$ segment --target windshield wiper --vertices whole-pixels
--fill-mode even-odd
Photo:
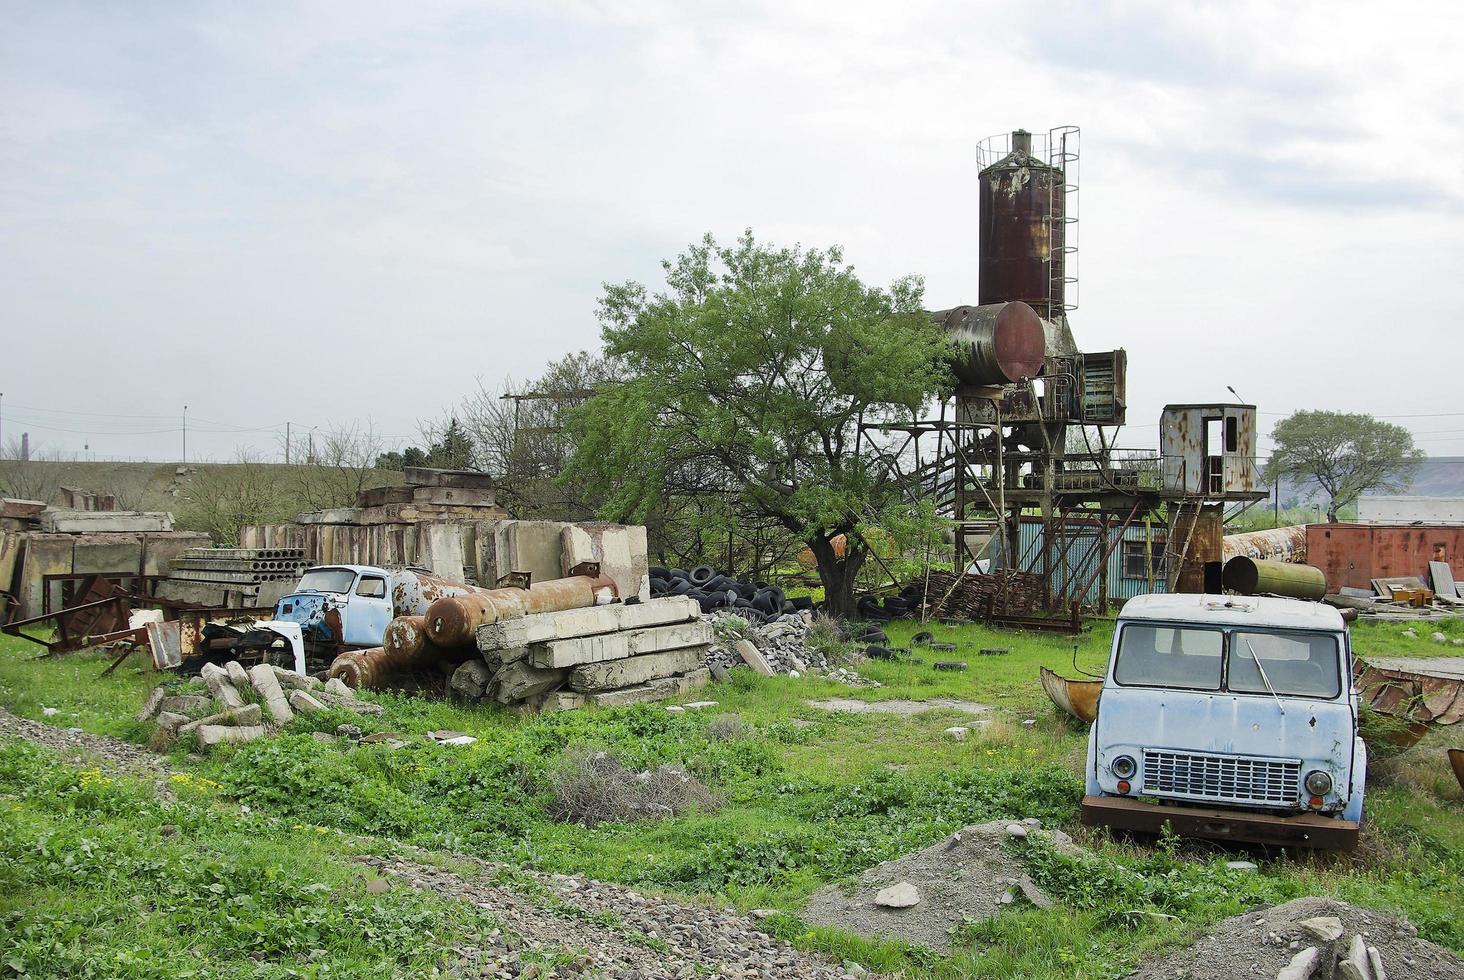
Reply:
[[[1285,712],[1284,706],[1280,700],[1269,680],[1258,656],[1247,637],[1242,639],[1246,645],[1268,690],[1276,701],[1280,713],[1284,716]]]

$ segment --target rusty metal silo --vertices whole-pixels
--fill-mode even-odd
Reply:
[[[1011,134],[1010,153],[979,172],[979,301],[981,305],[1020,301],[1030,305],[1045,321],[1063,317],[1065,306],[1064,234],[1065,184],[1063,171],[1032,154],[1032,134],[1019,129]]]

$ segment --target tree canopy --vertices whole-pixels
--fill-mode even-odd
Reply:
[[[625,375],[571,415],[574,452],[565,475],[602,489],[607,520],[642,520],[658,503],[673,495],[695,495],[700,501],[693,518],[712,528],[741,520],[772,520],[797,536],[813,550],[831,610],[849,612],[855,575],[867,554],[860,529],[878,525],[898,536],[929,521],[929,509],[910,502],[858,425],[876,413],[912,416],[931,396],[949,387],[946,340],[922,309],[923,287],[918,277],[902,277],[883,289],[863,284],[835,246],[822,251],[764,246],[748,232],[728,247],[709,236],[664,264],[666,289],[652,293],[636,282],[607,286],[598,309],[606,355],[621,364]],[[840,556],[831,541],[843,533],[850,542]]]
[[[1414,446],[1412,434],[1404,427],[1366,415],[1323,411],[1299,411],[1275,424],[1271,434],[1276,446],[1265,468],[1265,479],[1275,484],[1281,477],[1314,482],[1328,495],[1328,522],[1337,522],[1339,509],[1355,501],[1363,493],[1371,490],[1390,491],[1406,489],[1425,454]]]

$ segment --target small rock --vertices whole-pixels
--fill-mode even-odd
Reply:
[[[778,910],[763,908],[749,910],[748,916],[756,921],[761,921],[778,914]]]
[[[42,713],[44,717],[51,717],[59,714],[59,709],[51,707],[42,707]]]
[[[1027,827],[1022,824],[1016,823],[1011,823],[1005,826],[1005,831],[1009,837],[1016,839],[1025,839],[1029,832]]]
[[[702,710],[708,708],[717,706],[718,701],[697,701],[685,704],[683,707],[689,710]]]
[[[161,707],[162,702],[167,695],[167,690],[163,687],[156,687],[150,692],[136,718],[138,722],[149,720]]]
[[[921,899],[918,889],[912,884],[906,881],[902,881],[880,890],[876,895],[875,904],[883,907],[900,909],[912,907],[918,904]]]
[[[968,728],[961,726],[955,726],[945,730],[945,734],[952,739],[956,741],[964,741],[969,732]]]
[[[373,894],[381,894],[390,891],[390,884],[385,879],[373,879],[366,884],[366,892]]]
[[[1298,921],[1295,925],[1309,936],[1324,943],[1332,943],[1343,936],[1344,927],[1339,917],[1332,916],[1320,916]]]
[[[326,692],[343,698],[355,699],[355,691],[338,678],[331,678],[325,682],[324,689]]]
[[[1320,950],[1314,947],[1308,947],[1295,955],[1288,964],[1277,973],[1276,980],[1308,980],[1312,975],[1321,957]]]
[[[353,724],[346,723],[337,726],[335,735],[355,740],[359,740],[362,735],[362,731],[360,727]]]
[[[1401,635],[1410,638],[1418,638],[1418,633],[1411,628],[1404,630]]]
[[[175,824],[163,824],[158,829],[159,836],[176,836],[179,832],[179,827]]]
[[[1436,643],[1444,643],[1448,641],[1448,637],[1442,632],[1433,632],[1430,637],[1431,640]]]
[[[1366,946],[1361,935],[1354,935],[1349,943],[1346,955],[1337,962],[1336,975],[1343,980],[1373,980],[1369,966]]]
[[[677,705],[670,705],[665,708],[665,712],[675,715],[684,715],[686,710],[684,707]]]
[[[1226,862],[1226,868],[1233,871],[1248,872],[1258,872],[1258,865],[1254,862],[1239,860]]]
[[[1035,726],[1037,720],[1033,719],[1023,719],[1022,725],[1027,728],[1031,728]]]
[[[801,675],[798,670],[794,669],[789,671],[787,676],[795,679],[800,677]]]
[[[171,732],[176,732],[190,721],[188,715],[165,710],[159,712],[156,719],[156,723],[159,728]]]
[[[1038,818],[1030,817],[1023,819],[1022,823],[1030,828],[1042,828],[1042,821]]]

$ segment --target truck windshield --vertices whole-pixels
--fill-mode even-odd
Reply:
[[[1338,643],[1335,636],[1323,633],[1273,633],[1236,631],[1232,636],[1228,668],[1228,689],[1234,692],[1286,695],[1335,699],[1341,692]]]
[[[1216,691],[1220,690],[1223,658],[1223,633],[1216,629],[1128,624],[1123,627],[1115,668],[1115,679],[1118,684]]]
[[[314,591],[344,594],[349,592],[355,579],[355,572],[349,569],[337,568],[321,568],[308,570],[302,577],[296,591]]]

